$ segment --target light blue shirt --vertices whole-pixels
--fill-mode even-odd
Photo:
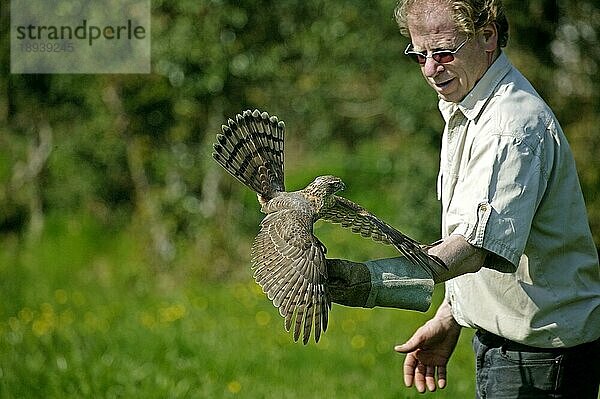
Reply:
[[[583,197],[569,144],[551,110],[525,78],[502,53],[468,95],[458,104],[440,100],[439,107],[446,123],[443,137],[438,185],[438,195],[442,203],[442,235],[461,234],[471,244],[489,251],[485,266],[479,272],[461,276],[446,282],[446,296],[452,307],[453,315],[461,325],[485,330],[517,342],[538,347],[568,347],[600,338],[600,269],[597,252],[590,231]]]

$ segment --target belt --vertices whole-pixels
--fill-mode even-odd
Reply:
[[[592,355],[595,351],[600,357],[600,337],[594,341],[571,347],[563,347],[543,348],[530,346],[512,341],[489,332],[481,329],[480,329],[475,333],[480,342],[489,347],[501,347],[505,350],[511,351],[528,352],[540,352],[561,354],[562,353],[584,352]]]

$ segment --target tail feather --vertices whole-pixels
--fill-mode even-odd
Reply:
[[[284,166],[284,138],[285,124],[275,116],[270,116],[265,112],[245,110],[242,114],[237,114],[235,119],[229,119],[227,125],[222,125],[222,134],[217,135],[217,142],[213,146],[213,158],[238,180],[261,195],[268,200],[280,192],[285,191],[283,170]]]

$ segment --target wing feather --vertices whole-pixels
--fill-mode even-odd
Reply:
[[[361,206],[345,198],[334,195],[334,204],[320,214],[321,218],[335,224],[339,224],[343,227],[348,228],[353,232],[359,234],[364,237],[369,237],[376,241],[392,245],[396,248],[413,263],[427,270],[432,276],[436,276],[440,267],[447,269],[447,267],[441,262],[427,253],[418,242],[402,233],[379,218]]]
[[[326,276],[325,258],[320,243],[312,233],[312,218],[310,213],[291,209],[281,209],[266,216],[261,223],[261,228],[252,246],[252,265],[255,279],[285,319],[284,326],[288,332],[294,326],[294,340],[297,341],[302,334],[304,344],[308,343],[313,325],[315,329],[314,335],[316,342],[327,326],[325,313],[330,309],[330,304],[326,289]]]

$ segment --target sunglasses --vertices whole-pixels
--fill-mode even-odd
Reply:
[[[455,59],[455,55],[466,43],[469,39],[467,38],[453,50],[440,50],[434,51],[429,55],[427,55],[427,52],[419,52],[412,50],[412,43],[409,43],[404,52],[405,55],[409,56],[412,60],[416,62],[422,66],[425,65],[427,58],[431,58],[437,62],[442,64],[451,62]]]

